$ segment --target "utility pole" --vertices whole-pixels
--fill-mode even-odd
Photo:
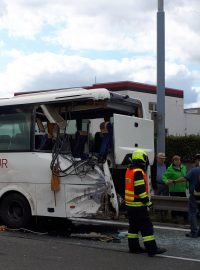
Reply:
[[[163,0],[158,0],[157,22],[157,149],[157,153],[160,152],[165,152],[165,20],[164,5]]]

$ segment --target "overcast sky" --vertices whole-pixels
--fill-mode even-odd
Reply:
[[[157,0],[19,0],[0,0],[0,97],[11,96],[13,92],[68,87],[84,86],[98,83],[120,81],[132,81],[151,84],[156,84],[156,32]],[[184,99],[185,107],[193,107],[200,106],[200,0],[165,0],[166,48],[166,86],[184,90]]]

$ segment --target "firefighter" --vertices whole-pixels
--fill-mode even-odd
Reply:
[[[145,151],[139,149],[135,150],[130,158],[131,162],[126,171],[125,180],[125,201],[127,208],[129,222],[128,239],[129,253],[142,253],[147,252],[150,257],[151,257],[157,254],[161,254],[167,251],[166,249],[162,248],[158,248],[155,239],[153,232],[153,226],[148,213],[148,208],[152,206],[152,203],[149,198],[148,193],[148,187],[146,171],[149,164],[147,155]],[[145,249],[141,247],[139,241],[139,232],[141,233],[143,240],[144,245]]]

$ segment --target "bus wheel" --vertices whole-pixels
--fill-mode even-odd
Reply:
[[[11,193],[2,198],[0,206],[0,213],[2,221],[7,227],[12,228],[18,229],[27,226],[31,219],[31,211],[30,206],[26,198],[22,195],[18,193]]]

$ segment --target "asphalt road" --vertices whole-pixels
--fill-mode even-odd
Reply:
[[[155,234],[158,245],[169,249],[165,254],[151,258],[145,254],[141,255],[128,254],[126,234],[123,232],[119,243],[107,242],[91,239],[87,239],[88,234],[74,234],[70,237],[65,237],[58,235],[51,236],[47,234],[42,235],[13,231],[0,232],[0,269],[13,270],[51,270],[55,269],[84,270],[103,270],[118,269],[133,270],[150,269],[154,270],[176,269],[186,270],[190,269],[195,270],[200,268],[200,238],[196,239],[189,239],[185,237],[185,231],[177,230],[155,228]],[[111,236],[107,230],[106,235]]]

